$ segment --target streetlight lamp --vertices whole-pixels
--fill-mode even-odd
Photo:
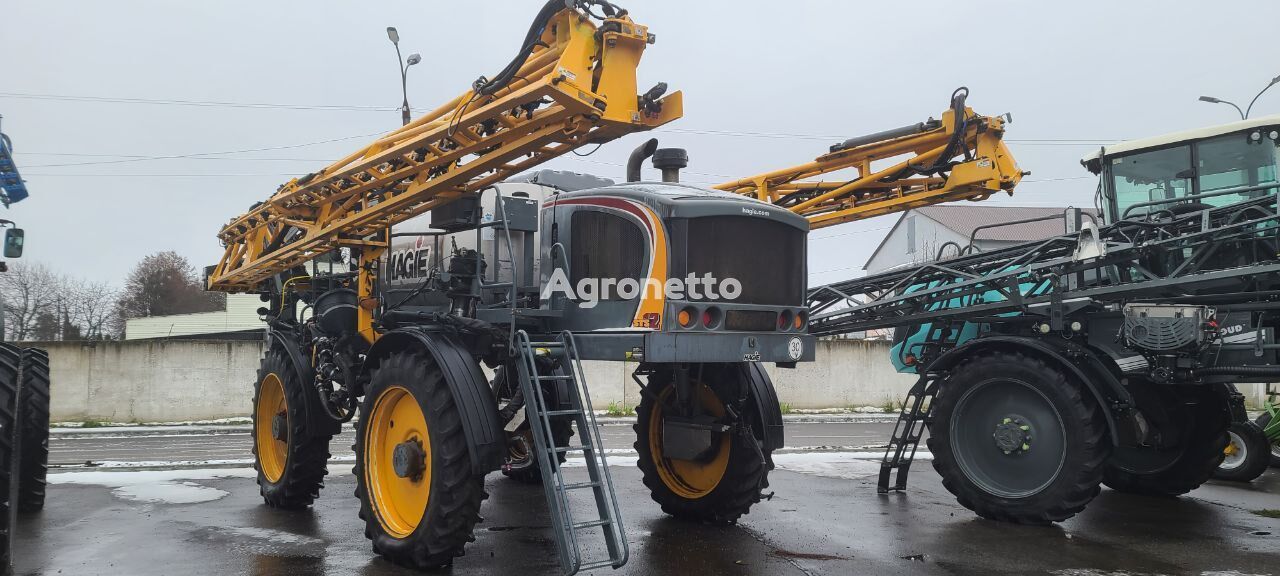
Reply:
[[[408,67],[418,64],[421,60],[421,56],[417,53],[411,54],[408,58],[407,63],[402,57],[398,45],[399,37],[398,32],[395,27],[387,27],[387,33],[388,37],[392,42],[396,49],[397,57],[400,69],[402,82],[402,92],[403,100],[401,109],[402,115],[402,124],[407,125],[410,121],[410,108],[407,99],[407,71]]]
[[[1243,110],[1237,105],[1231,102],[1208,96],[1203,96],[1199,97],[1199,101],[1211,103],[1218,103],[1227,104],[1235,108],[1240,115],[1242,120],[1247,119],[1254,105],[1260,96],[1273,86],[1280,83],[1280,75],[1271,80],[1269,84],[1256,94],[1249,104],[1247,108]]]

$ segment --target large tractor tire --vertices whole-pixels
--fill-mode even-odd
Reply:
[[[1217,387],[1199,386],[1192,391],[1184,392],[1178,403],[1180,412],[1175,417],[1181,428],[1182,438],[1178,447],[1158,454],[1140,455],[1118,452],[1105,466],[1104,484],[1116,491],[1166,497],[1176,497],[1196,489],[1211,478],[1223,461],[1229,441],[1230,413],[1225,395]],[[1145,460],[1164,462],[1158,466],[1140,467]]]
[[[356,495],[360,500],[360,518],[365,521],[365,534],[372,542],[373,550],[399,565],[425,570],[451,565],[455,557],[462,555],[466,544],[474,540],[473,532],[485,494],[482,474],[474,474],[463,426],[463,416],[437,363],[427,353],[404,351],[383,360],[374,373],[366,393],[357,426],[354,475],[357,481]]]
[[[679,518],[714,524],[730,524],[749,512],[752,505],[760,501],[762,490],[768,486],[767,475],[772,468],[771,451],[761,439],[762,423],[751,421],[754,435],[750,437],[730,432],[715,434],[712,452],[700,460],[666,458],[663,449],[663,415],[675,409],[675,372],[662,370],[650,376],[636,412],[637,420],[634,427],[637,437],[634,446],[638,454],[637,464],[653,499],[665,513]],[[725,401],[744,388],[748,372],[739,364],[706,364],[702,368],[690,367],[689,378],[703,410],[722,423],[727,423]],[[739,412],[750,414],[750,409]]]
[[[21,371],[23,384],[18,418],[21,428],[21,454],[18,478],[18,489],[17,508],[19,513],[32,513],[40,511],[44,505],[49,452],[50,392],[49,359],[46,351],[38,349],[23,349],[21,357]]]
[[[529,484],[541,484],[542,480],[535,444],[527,419],[513,431],[508,432],[508,444],[507,459],[502,471],[503,475],[518,481]],[[508,427],[525,402],[518,378],[508,376],[516,373],[508,366],[498,367],[491,386],[501,408],[499,412],[504,427]],[[571,439],[574,434],[571,417],[552,417],[552,429],[555,445],[561,447],[568,446]],[[558,461],[563,464],[566,460],[566,453],[557,453]],[[547,375],[562,375],[563,370],[547,370]]]
[[[1262,475],[1270,465],[1271,453],[1271,446],[1261,427],[1253,422],[1233,422],[1228,430],[1229,444],[1224,450],[1225,456],[1223,462],[1212,474],[1215,479],[1237,482],[1250,482]]]
[[[939,388],[927,444],[933,456],[933,467],[942,476],[943,484],[963,506],[988,519],[1027,524],[1046,524],[1067,519],[1081,511],[1099,492],[1103,466],[1110,449],[1103,411],[1076,378],[1037,358],[1015,352],[988,352],[973,357],[956,367]]]
[[[274,346],[266,355],[261,363],[255,388],[253,418],[255,467],[261,495],[268,506],[284,509],[302,509],[310,506],[319,495],[328,468],[330,432],[309,429],[305,395],[313,392],[296,371],[287,354]]]
[[[16,505],[18,493],[17,473],[19,469],[18,430],[18,377],[19,353],[17,349],[0,342],[0,574],[7,576],[12,574],[12,559],[11,554],[16,524]]]

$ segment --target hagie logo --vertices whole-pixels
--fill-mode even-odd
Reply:
[[[767,217],[771,216],[771,213],[765,210],[753,209],[754,208],[743,207],[741,211],[745,214],[753,216],[760,216]]]
[[[421,278],[429,275],[429,258],[430,248],[426,247],[406,249],[394,252],[390,256],[387,266],[389,279],[393,282]]]

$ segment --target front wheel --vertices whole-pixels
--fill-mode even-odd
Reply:
[[[1271,457],[1271,446],[1261,427],[1254,423],[1249,421],[1232,423],[1228,430],[1229,442],[1225,449],[1223,462],[1215,471],[1213,475],[1216,479],[1239,482],[1249,482],[1261,476],[1269,466]]]
[[[1104,415],[1092,397],[1087,397],[1083,385],[1056,367],[1021,353],[992,352],[977,356],[957,366],[939,388],[927,445],[933,456],[933,465],[959,503],[985,518],[1028,524],[1044,524],[1065,520],[1080,512],[1099,492],[1103,464],[1109,452]]]
[[[702,454],[668,454],[668,448],[681,448],[670,443],[664,428],[664,418],[679,418],[683,408],[678,406],[674,371],[665,369],[651,375],[636,412],[637,421],[634,427],[637,437],[634,446],[638,454],[637,464],[654,501],[668,514],[680,518],[717,524],[733,523],[761,499],[761,490],[768,486],[767,475],[772,466],[771,451],[759,438],[762,426],[748,418],[733,423],[727,415],[726,404],[739,396],[750,376],[745,366],[736,364],[708,365],[689,368],[690,403],[696,402],[701,412],[700,420],[708,425],[724,424],[732,427],[731,432],[710,432],[711,442]],[[736,410],[740,415],[750,410]]]
[[[465,544],[473,540],[473,528],[479,520],[479,507],[485,497],[482,474],[474,474],[463,428],[462,414],[437,363],[426,353],[400,352],[383,361],[374,373],[367,390],[357,426],[354,475],[357,481],[356,495],[360,500],[360,518],[365,521],[365,535],[372,540],[373,550],[398,564],[424,570],[451,565],[455,557],[462,555]]]

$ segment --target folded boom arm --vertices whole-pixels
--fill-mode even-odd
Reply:
[[[980,116],[964,105],[967,89],[962,88],[953,95],[951,108],[939,119],[849,140],[831,147],[829,152],[808,163],[719,184],[713,188],[751,196],[784,207],[808,218],[811,229],[815,229],[955,200],[984,200],[994,193],[1004,191],[1011,193],[1023,175],[1002,140],[1005,123],[1004,118]],[[824,180],[820,177],[851,168],[857,175]],[[873,167],[872,162],[893,162],[885,167]]]
[[[342,246],[384,248],[386,228],[533,167],[586,144],[600,143],[661,125],[682,116],[682,94],[638,96],[635,72],[644,49],[653,39],[645,27],[634,23],[624,11],[606,15],[598,27],[587,15],[591,2],[578,1],[575,8],[566,8],[563,0],[550,0],[541,11],[519,56],[492,80],[481,78],[475,86],[447,103],[323,169],[285,183],[271,197],[225,225],[218,235],[226,251],[209,276],[209,288],[229,292],[253,292],[266,279]]]

